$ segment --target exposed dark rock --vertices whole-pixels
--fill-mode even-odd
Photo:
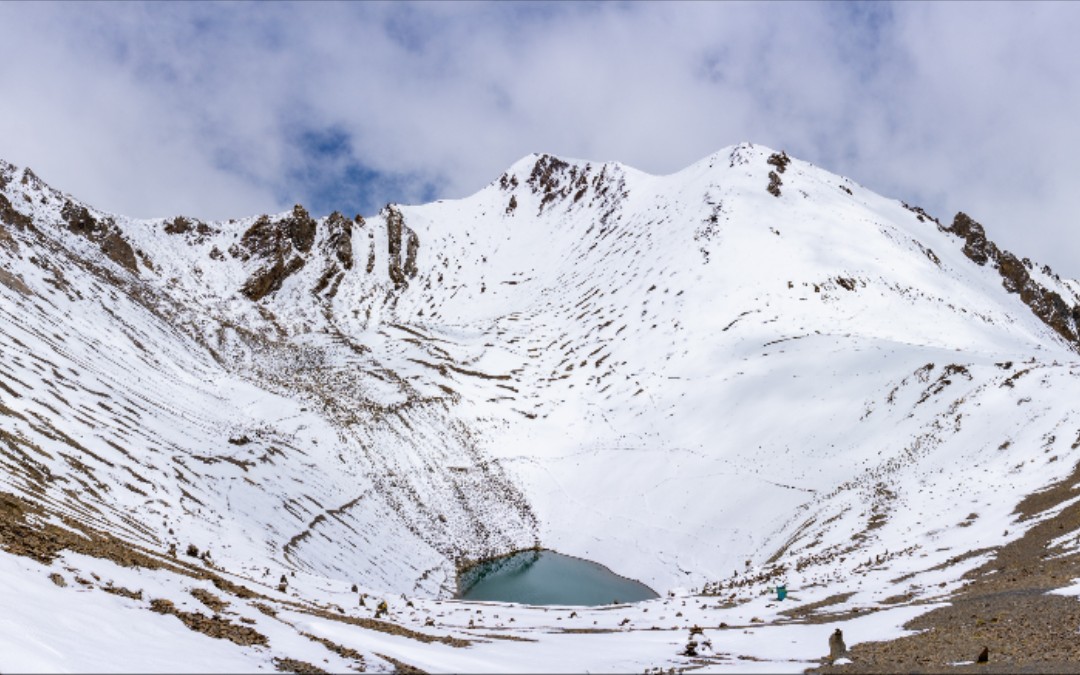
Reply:
[[[102,236],[105,230],[101,222],[94,218],[84,206],[76,205],[68,200],[61,210],[61,215],[67,224],[69,230],[78,235],[93,239]]]
[[[352,269],[354,262],[352,237],[353,229],[353,224],[340,213],[335,211],[326,218],[325,225],[327,232],[323,249],[326,262],[326,266],[311,292],[318,297],[326,290],[326,297],[331,298],[336,295],[337,289],[344,276],[342,269],[348,270]],[[357,221],[362,227],[364,222],[361,217],[357,216]]]
[[[966,256],[980,266],[985,265],[989,260],[997,258],[999,253],[995,244],[987,239],[983,227],[964,213],[960,211],[954,218],[952,225],[945,230],[962,237],[965,241],[963,251]]]
[[[304,266],[305,260],[299,257],[295,257],[286,262],[279,258],[271,266],[263,268],[254,273],[242,287],[241,292],[252,301],[257,301],[280,289],[286,279]]]
[[[220,613],[228,607],[229,603],[218,596],[204,589],[196,588],[191,591],[192,596],[197,599],[215,613]]]
[[[267,257],[280,257],[284,245],[281,228],[278,223],[271,222],[269,216],[263,215],[258,218],[244,233],[241,238],[237,253],[244,262],[254,256]]]
[[[5,190],[13,177],[14,171],[14,167],[0,159],[0,191]]]
[[[535,194],[542,196],[539,208],[540,213],[550,204],[559,201],[564,201],[572,197],[570,205],[576,204],[589,195],[588,204],[597,204],[604,210],[599,219],[602,225],[616,212],[622,199],[629,196],[625,180],[618,168],[607,165],[601,166],[598,173],[590,163],[582,167],[572,165],[556,157],[543,155],[537,160],[526,182]]]
[[[405,225],[401,212],[394,205],[387,205],[384,211],[387,227],[389,261],[388,266],[389,275],[396,288],[408,287],[408,278],[414,278],[418,272],[416,258],[420,243],[417,235]],[[402,264],[402,239],[405,239],[405,260]]]
[[[782,186],[782,180],[779,174],[784,173],[791,159],[782,151],[781,153],[774,153],[768,157],[767,162],[770,165],[776,167],[776,171],[770,171],[768,175],[770,181],[767,187],[767,191],[775,197],[781,197],[780,187]]]
[[[415,232],[408,228],[405,228],[407,237],[405,263],[404,261],[403,271],[406,277],[413,278],[417,275],[418,271],[416,260],[420,242],[418,237]]]
[[[297,204],[294,208],[291,216],[282,221],[287,235],[295,247],[302,252],[306,252],[310,250],[314,242],[316,231],[316,222],[301,205]]]
[[[937,224],[940,228],[942,227],[940,221],[935,217],[926,212],[922,207],[910,205],[905,202],[901,202],[902,206],[906,209],[916,214],[917,219],[921,222],[924,222],[928,220]],[[848,190],[848,191],[850,195],[850,190]]]
[[[138,272],[138,266],[134,250],[116,229],[112,229],[104,237],[101,242],[101,248],[105,255],[117,263],[134,273]]]
[[[374,240],[370,238],[372,235],[369,233],[369,246],[367,263],[365,268],[367,274],[371,274],[374,272],[376,261],[376,253]]]
[[[20,181],[22,185],[31,187],[39,190],[47,187],[43,181],[28,167],[23,170],[23,175]]]
[[[285,256],[290,246],[296,250],[305,253],[309,251],[314,242],[316,227],[316,223],[302,206],[296,204],[291,215],[273,222],[268,216],[261,216],[242,236],[240,244],[243,252],[247,252],[246,258],[241,252],[241,257],[245,260],[252,256],[271,257],[276,255]]]
[[[961,211],[955,217],[951,226],[942,230],[964,238],[963,253],[981,267],[991,262],[1001,275],[1004,288],[1011,293],[1017,293],[1034,314],[1074,346],[1080,347],[1080,306],[1071,306],[1058,293],[1043,286],[1030,276],[1029,267],[1011,253],[1000,249],[986,237],[983,227]]]
[[[268,216],[262,216],[242,235],[240,243],[229,250],[232,255],[246,261],[257,257],[264,261],[264,265],[255,271],[241,289],[242,294],[252,300],[257,301],[280,289],[285,279],[306,265],[306,258],[301,255],[310,251],[315,239],[316,223],[299,203],[288,217],[273,222]]]
[[[111,218],[98,220],[83,206],[74,204],[70,200],[65,202],[60,214],[67,224],[70,231],[91,241],[98,242],[103,253],[110,259],[133,273],[138,273],[138,265],[134,250],[123,236]]]
[[[312,290],[312,294],[317,296],[327,289],[335,279],[337,277],[342,274],[336,264],[330,264],[321,276]]]
[[[211,234],[220,234],[220,230],[216,230],[210,227],[207,223],[182,216],[178,216],[170,221],[166,221],[163,228],[165,233],[172,235],[184,235],[188,237],[190,241],[201,243],[205,241]]]
[[[403,218],[399,210],[388,204],[385,210],[388,241],[388,252],[389,256],[388,269],[389,277],[396,287],[407,285],[401,267],[401,237],[403,225]]]
[[[828,642],[829,650],[829,657],[830,661],[834,661],[847,655],[847,648],[843,639],[842,631],[838,628],[830,635]]]
[[[562,173],[571,165],[561,159],[545,154],[540,157],[535,164],[527,182],[533,189],[534,193],[547,195],[559,190],[561,183],[558,175]]]
[[[767,190],[768,192],[776,197],[780,197],[781,195],[780,189],[782,182],[778,174],[774,171],[770,171],[768,175],[770,180]]]
[[[31,218],[23,214],[15,209],[5,195],[0,194],[0,223],[4,224],[13,225],[21,229],[30,229],[33,227]]]
[[[121,586],[108,585],[101,587],[102,591],[115,595],[141,601],[143,598],[143,592],[140,590],[135,591]]]
[[[519,184],[518,180],[516,176],[505,173],[499,179],[500,188],[504,190],[509,190],[517,187]]]
[[[278,672],[295,673],[298,675],[316,675],[329,672],[312,664],[304,661],[291,658],[274,657],[273,661],[275,668]]]
[[[164,231],[169,234],[183,234],[192,230],[192,222],[188,219],[182,216],[178,216],[171,221],[167,221],[164,226]]]
[[[774,153],[767,159],[767,163],[776,167],[776,169],[780,174],[784,173],[790,161],[790,159],[783,150],[779,153]]]
[[[326,219],[327,235],[327,245],[328,249],[346,270],[352,269],[353,263],[352,236],[352,223],[336,210]]]
[[[216,615],[209,617],[199,612],[188,612],[180,610],[169,600],[158,598],[150,601],[150,610],[160,614],[170,614],[177,617],[190,629],[215,638],[226,639],[240,646],[258,645],[263,646],[269,644],[266,636],[247,626],[233,624],[228,620]]]

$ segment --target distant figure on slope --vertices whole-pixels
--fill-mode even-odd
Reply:
[[[847,648],[843,639],[842,631],[840,629],[836,629],[830,637],[829,640],[830,660],[834,661],[845,656],[847,652]]]
[[[984,663],[988,663],[988,647],[984,646],[984,647],[978,656],[976,662],[981,664]]]

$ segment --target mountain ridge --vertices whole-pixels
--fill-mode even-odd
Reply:
[[[1007,543],[1023,533],[1009,510],[1024,497],[1066,475],[1080,445],[1080,421],[1066,403],[1075,385],[1079,284],[997,248],[974,221],[960,213],[947,228],[928,214],[769,148],[743,144],[719,151],[674,174],[656,177],[619,165],[530,154],[473,196],[413,206],[390,204],[373,216],[312,218],[304,208],[216,223],[178,217],[139,220],[103,213],[47,186],[30,172],[0,162],[0,321],[4,492],[146,548],[168,561],[193,546],[208,568],[281,603],[275,581],[301,574],[302,602],[324,601],[327,587],[408,595],[428,611],[453,594],[456,572],[476,560],[539,545],[595,560],[668,593],[703,591],[760,611],[760,585],[786,580],[812,597],[860,584],[854,603],[878,605],[901,590],[923,603],[957,587],[960,576],[985,558],[985,536]],[[401,606],[400,625],[425,628]],[[979,481],[957,488],[958,476],[974,473]],[[461,624],[442,635],[468,636]]]

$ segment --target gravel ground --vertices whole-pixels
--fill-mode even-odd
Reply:
[[[1018,673],[1080,673],[1080,602],[1076,598],[1046,594],[1050,590],[1071,585],[1073,579],[1080,578],[1080,554],[1068,554],[1050,549],[1050,540],[1080,529],[1080,504],[1067,507],[1061,513],[1033,526],[1022,538],[996,550],[996,555],[986,564],[966,575],[967,584],[950,599],[951,605],[928,612],[905,626],[921,633],[885,642],[861,643],[850,648],[852,663],[840,666],[824,666],[809,673],[928,673],[943,672]],[[1045,491],[1030,496],[1015,509],[1022,520],[1030,519],[1080,494],[1080,464],[1069,478]],[[988,649],[988,663],[974,664],[984,646]]]

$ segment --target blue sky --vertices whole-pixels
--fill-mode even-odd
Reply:
[[[0,157],[32,168],[50,183],[106,210],[145,217],[183,213],[205,218],[225,218],[286,209],[298,201],[316,212],[374,213],[385,203],[460,197],[478,190],[530,151],[596,160],[617,160],[653,173],[671,173],[720,148],[743,141],[768,145],[850,177],[883,194],[920,204],[945,219],[962,209],[981,221],[1003,246],[1080,277],[1080,189],[1080,80],[1075,35],[1080,34],[1080,5],[1065,3],[504,3],[95,3],[0,3],[0,92]]]

